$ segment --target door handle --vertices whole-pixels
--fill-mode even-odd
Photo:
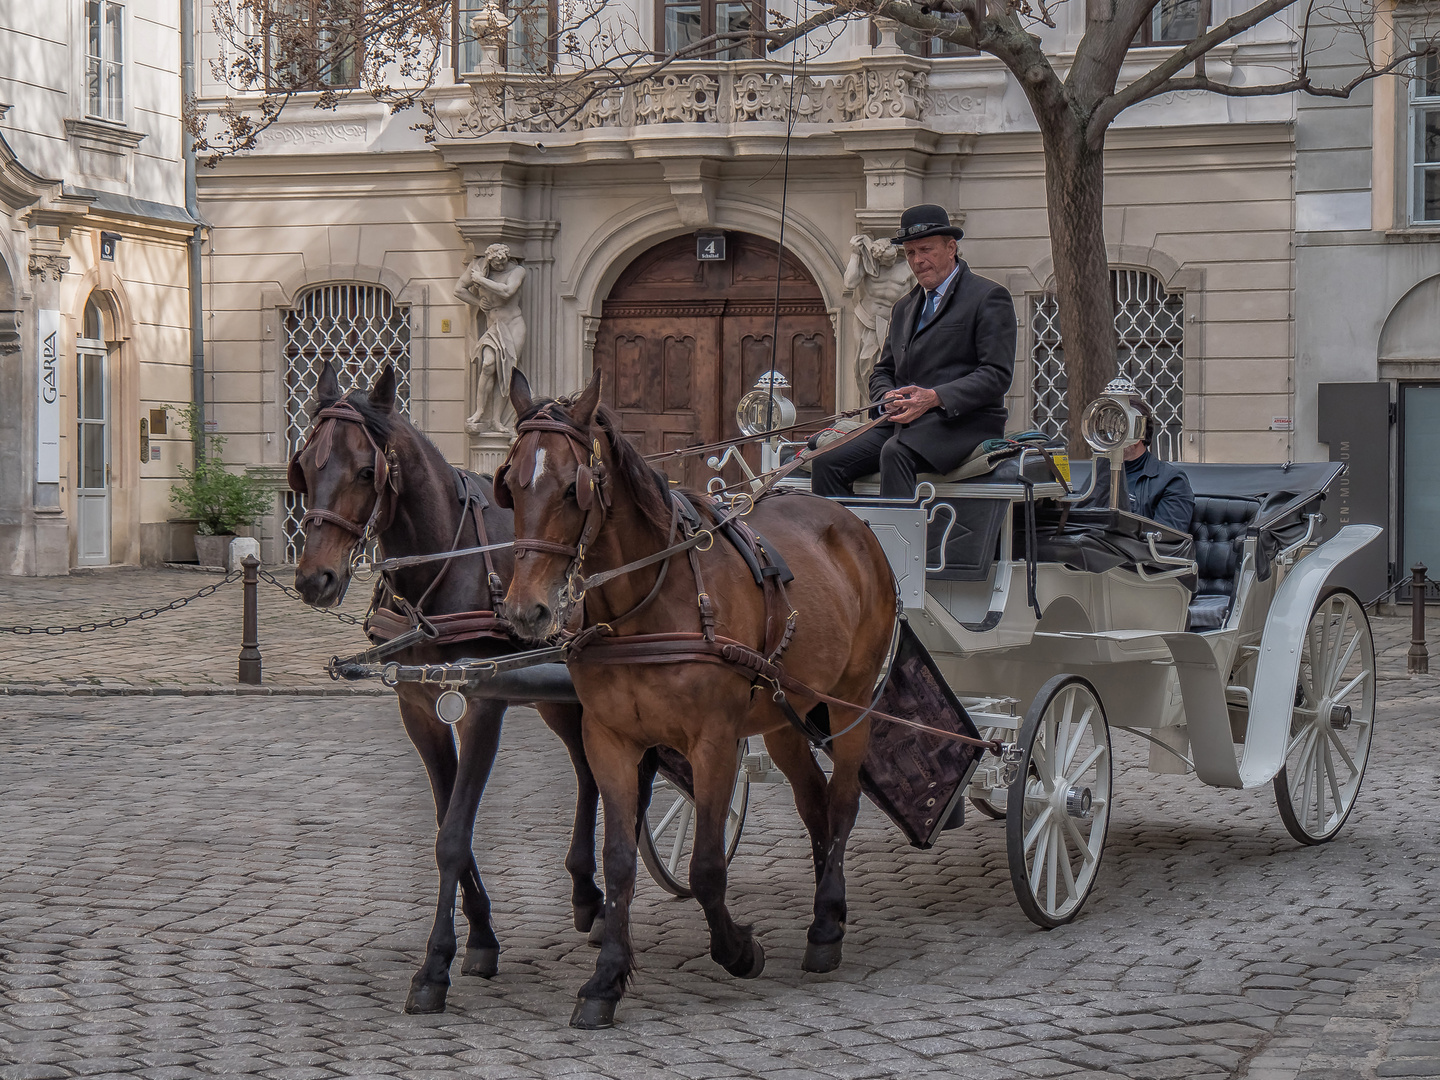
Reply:
[[[105,467],[105,481],[107,489],[110,485],[111,479],[111,467],[108,462]]]

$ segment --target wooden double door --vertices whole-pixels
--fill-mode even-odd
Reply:
[[[678,237],[641,254],[624,272],[605,301],[594,353],[596,367],[603,373],[606,400],[622,417],[624,432],[648,454],[738,436],[734,414],[738,402],[764,372],[776,367],[789,381],[800,421],[821,419],[835,411],[835,341],[831,322],[816,284],[800,262],[788,250],[780,261],[777,305],[776,243],[748,234],[727,233],[728,258],[722,262],[699,262],[694,235]],[[699,458],[669,460],[660,466],[674,482],[701,489],[712,473]],[[747,455],[753,466],[757,460],[753,450]]]

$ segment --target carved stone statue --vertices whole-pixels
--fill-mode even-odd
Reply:
[[[520,290],[526,276],[525,267],[511,260],[509,248],[503,244],[492,244],[470,264],[457,282],[455,296],[483,313],[485,324],[471,359],[474,380],[475,410],[465,425],[471,434],[508,431],[513,420],[508,399],[508,389],[512,370],[519,364],[526,338],[526,328],[520,306]]]
[[[908,265],[901,256],[901,248],[885,238],[876,240],[864,234],[851,237],[852,254],[845,271],[844,283],[854,296],[854,313],[859,325],[858,347],[854,371],[863,401],[868,400],[870,375],[888,334],[892,308],[915,284]]]

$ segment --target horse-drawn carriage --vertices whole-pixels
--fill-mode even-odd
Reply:
[[[1370,749],[1376,690],[1374,649],[1366,614],[1354,595],[1329,580],[1342,561],[1381,535],[1376,526],[1348,525],[1322,544],[1320,504],[1341,465],[1182,465],[1197,496],[1189,536],[1107,504],[1089,505],[1095,470],[1118,465],[1119,449],[1138,435],[1139,418],[1124,387],[1115,387],[1088,409],[1082,427],[1097,461],[1069,476],[1046,449],[1017,445],[973,460],[950,476],[922,477],[914,499],[900,502],[861,495],[844,503],[884,548],[897,598],[889,649],[869,702],[827,696],[753,657],[769,649],[706,654],[692,633],[682,654],[645,663],[748,666],[755,687],[832,705],[791,717],[815,745],[832,753],[846,733],[868,719],[874,733],[860,773],[860,785],[917,846],[928,846],[970,806],[1005,823],[1010,873],[1021,908],[1039,926],[1054,927],[1074,919],[1095,885],[1117,786],[1110,747],[1113,727],[1148,740],[1151,771],[1194,775],[1210,786],[1244,788],[1273,783],[1282,821],[1300,843],[1321,843],[1338,833],[1355,802]],[[532,503],[516,509],[517,550],[571,560],[563,589],[572,595],[635,565],[583,577],[578,569],[610,507],[604,485],[610,449],[567,413],[542,413],[529,429],[551,440],[549,465],[541,438],[533,439],[515,490],[555,470],[579,541],[543,540]],[[740,740],[728,804],[691,798],[698,778],[680,753],[660,751],[657,793],[642,813],[640,852],[653,875],[672,892],[685,893],[680,863],[702,840],[691,821],[723,819],[723,859],[733,855],[745,819],[748,783],[780,777],[767,753]],[[376,674],[393,685],[429,688],[441,718],[453,723],[474,699],[573,701],[574,656],[554,647],[445,663],[353,664],[344,675]],[[753,492],[732,483],[708,520],[687,531],[675,509],[667,552],[691,557],[705,535],[718,546],[721,526],[749,514]],[[580,1027],[608,1025],[618,995],[592,979],[575,1014]],[[714,956],[736,975],[758,975],[764,955],[746,941]],[[827,971],[840,957],[812,932],[806,967]],[[804,491],[809,481],[792,471],[777,486]],[[634,644],[607,663],[618,666],[637,655]],[[780,578],[779,568],[767,563],[754,578]],[[777,435],[767,449],[772,462],[783,448]]]

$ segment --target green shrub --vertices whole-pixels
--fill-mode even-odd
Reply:
[[[197,407],[191,403],[183,406],[166,405],[168,410],[175,412],[195,443],[196,459],[193,470],[178,466],[182,480],[171,488],[170,501],[182,515],[197,520],[196,533],[203,535],[220,535],[233,533],[237,527],[252,525],[270,507],[270,495],[262,485],[250,476],[228,470],[220,458],[226,441],[221,435],[205,433]]]

